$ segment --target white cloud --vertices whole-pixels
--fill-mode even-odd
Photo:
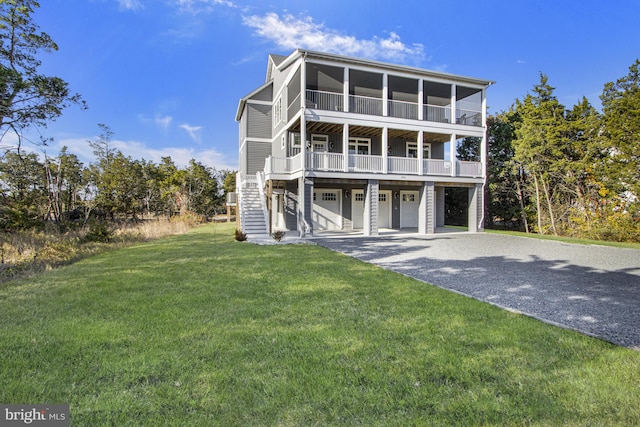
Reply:
[[[171,124],[173,118],[172,117],[168,115],[163,117],[158,114],[154,117],[154,123],[159,127],[164,130],[168,130]]]
[[[175,4],[176,4],[181,11],[190,13],[194,14],[211,12],[216,6],[224,6],[232,8],[239,8],[234,2],[226,0],[176,0]]]
[[[134,11],[139,10],[143,8],[143,6],[140,0],[117,0],[121,9],[129,10],[133,10]]]
[[[256,34],[275,43],[279,47],[287,49],[301,48],[373,59],[380,59],[404,62],[411,58],[420,60],[425,59],[424,45],[416,43],[410,45],[403,42],[397,33],[391,32],[387,38],[374,37],[368,40],[357,38],[326,27],[324,24],[314,22],[312,17],[296,17],[290,14],[286,14],[281,17],[276,13],[269,13],[263,16],[254,16],[243,17],[244,25],[254,29]]]
[[[237,170],[237,161],[235,157],[231,159],[224,154],[213,149],[201,149],[177,147],[152,148],[141,142],[135,141],[112,140],[110,146],[135,160],[145,160],[157,163],[161,162],[162,157],[171,157],[172,161],[179,167],[187,167],[190,160],[194,159],[206,166],[212,167],[218,170],[226,169]],[[96,161],[92,150],[88,143],[89,140],[96,140],[97,136],[84,138],[70,138],[57,140],[46,150],[48,155],[53,157],[58,155],[62,146],[68,146],[69,152],[75,154],[85,166]],[[31,151],[41,154],[41,150],[32,147]]]
[[[201,143],[201,138],[199,134],[199,132],[202,128],[202,126],[191,126],[187,124],[183,124],[179,126],[179,127],[185,130],[192,140],[197,143]]]

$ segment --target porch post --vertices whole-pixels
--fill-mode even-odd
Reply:
[[[435,217],[434,212],[435,190],[434,182],[425,182],[420,191],[419,205],[418,222],[418,234],[435,234]]]
[[[388,134],[388,126],[387,128],[386,126],[382,128],[382,159],[383,163],[382,168],[382,173],[384,174],[388,174],[388,151],[389,147]]]
[[[451,176],[455,177],[457,173],[457,151],[456,142],[457,138],[456,134],[451,134],[450,139],[449,155],[451,163]]]
[[[382,108],[382,116],[386,117],[389,115],[388,112],[388,74],[384,72],[383,77],[383,88],[382,99],[383,103]]]
[[[307,142],[306,131],[306,119],[305,115],[306,105],[306,63],[304,60],[301,65],[301,88],[302,94],[301,99],[301,103],[300,107],[302,111],[300,118],[300,122],[301,162],[301,166],[303,177],[307,167],[306,162],[307,162],[306,158],[307,156],[306,152],[307,150],[306,146]]]
[[[312,178],[302,177],[298,179],[298,192],[297,215],[297,225],[300,238],[308,235],[313,236],[313,223],[312,219],[313,203],[313,195],[314,183]]]
[[[363,227],[363,235],[368,236],[375,236],[379,234],[378,225],[379,197],[379,180],[368,180],[365,190],[364,210]]]
[[[436,227],[445,227],[445,195],[446,187],[436,187],[435,194],[435,201],[436,223]]]
[[[343,111],[345,112],[349,112],[349,108],[350,102],[349,98],[350,94],[349,89],[350,91],[349,68],[345,66],[344,70],[344,74],[343,95]]]
[[[421,78],[418,81],[418,120],[424,120],[424,82]]]
[[[343,127],[343,150],[342,148],[343,154],[343,171],[348,173],[349,169],[349,124],[344,122]]]
[[[479,194],[480,192],[477,185],[471,186],[468,191],[468,231],[474,233],[478,231],[479,215],[478,217]]]
[[[417,155],[418,161],[418,174],[423,176],[424,172],[424,138],[423,131],[418,131],[417,140],[417,146],[418,151]]]

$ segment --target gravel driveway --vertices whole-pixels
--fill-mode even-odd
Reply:
[[[484,233],[447,233],[425,237],[412,235],[381,236],[373,238],[361,237],[347,237],[315,238],[313,242],[331,249],[429,283],[508,309],[518,311],[546,322],[577,330],[619,345],[640,350],[640,250],[573,244],[519,237]]]

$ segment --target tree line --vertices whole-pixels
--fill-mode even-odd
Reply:
[[[90,218],[117,219],[133,219],[192,214],[207,218],[221,211],[224,201],[225,180],[227,190],[234,191],[234,175],[228,171],[218,171],[192,159],[186,167],[177,167],[170,157],[163,157],[159,163],[134,159],[113,148],[111,141],[113,133],[108,126],[100,124],[101,134],[95,141],[88,141],[95,155],[95,161],[85,166],[74,153],[69,153],[65,146],[56,157],[45,156],[42,160],[36,153],[8,151],[0,159],[1,202],[0,209],[0,228],[4,230],[21,229],[41,226],[48,222],[63,224],[74,222],[86,223]]]
[[[629,68],[629,74],[605,85],[601,94],[602,112],[598,110],[584,97],[570,109],[560,103],[554,93],[555,88],[549,85],[548,76],[541,73],[540,80],[522,100],[517,99],[509,110],[488,117],[488,183],[486,190],[487,227],[514,229],[537,233],[620,241],[640,241],[640,61],[636,60]],[[470,145],[478,141],[465,141],[458,150],[462,156],[468,155]]]

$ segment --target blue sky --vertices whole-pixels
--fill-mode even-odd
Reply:
[[[238,128],[234,118],[239,99],[264,83],[268,53],[288,54],[298,47],[419,67],[497,81],[487,92],[490,114],[506,110],[518,98],[522,98],[538,82],[540,72],[547,74],[558,99],[569,108],[584,95],[598,108],[603,85],[628,74],[628,67],[640,56],[639,1],[545,0],[532,1],[504,0],[465,1],[461,0],[350,1],[346,0],[249,2],[244,0],[43,0],[34,16],[35,22],[59,44],[59,51],[42,56],[42,72],[64,78],[90,105],[86,112],[71,106],[57,121],[39,132],[55,140],[46,150],[48,155],[56,155],[64,144],[87,164],[93,158],[87,142],[99,133],[98,123],[105,123],[114,131],[113,146],[134,158],[159,162],[162,156],[169,156],[182,167],[192,158],[217,169],[237,169]]]

